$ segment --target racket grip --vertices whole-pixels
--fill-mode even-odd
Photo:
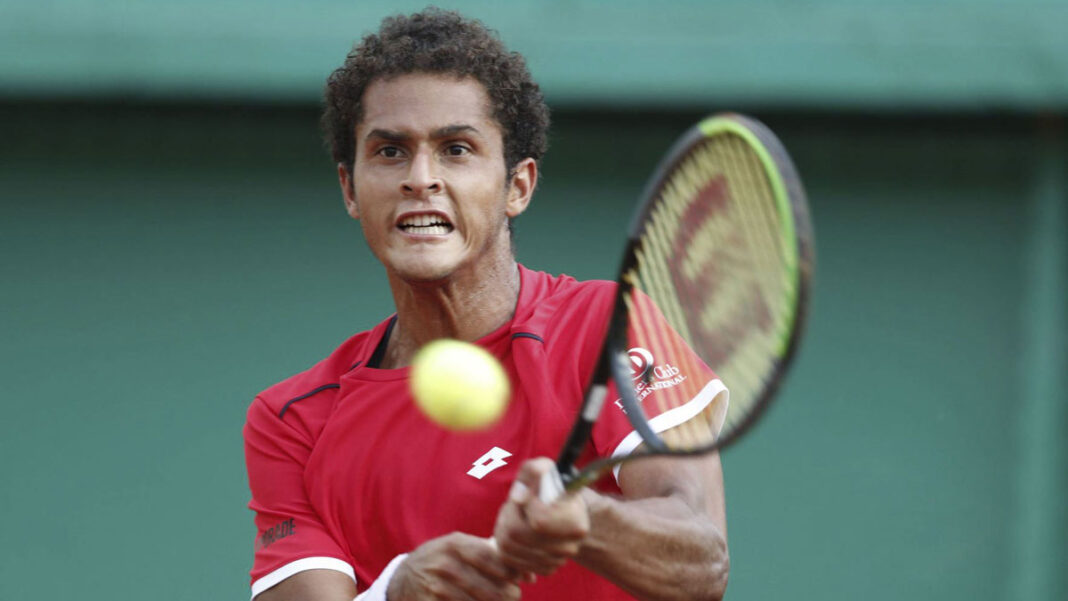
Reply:
[[[552,469],[542,474],[539,484],[538,496],[543,503],[550,504],[563,495],[565,491],[563,483],[559,473],[556,469]]]

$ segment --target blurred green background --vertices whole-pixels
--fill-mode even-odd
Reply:
[[[728,599],[1063,599],[1068,597],[1068,417],[1066,327],[1068,176],[1064,120],[1068,105],[1068,2],[950,0],[668,1],[529,0],[516,2],[442,2],[484,20],[528,60],[554,108],[552,139],[535,205],[518,223],[518,258],[532,267],[584,277],[611,277],[631,204],[663,151],[695,118],[723,108],[755,114],[780,133],[805,179],[817,227],[819,264],[807,339],[784,393],[764,423],[725,456],[732,564]],[[421,8],[424,3],[311,1],[0,0],[0,370],[5,381],[0,436],[0,599],[246,599],[253,534],[240,438],[246,405],[258,390],[315,362],[350,334],[375,324],[392,309],[383,274],[343,210],[334,171],[317,135],[321,83],[357,39],[387,14]]]

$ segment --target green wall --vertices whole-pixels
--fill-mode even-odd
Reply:
[[[0,363],[6,386],[0,430],[0,512],[7,518],[0,544],[0,599],[245,599],[253,531],[239,434],[246,405],[255,392],[319,359],[345,337],[380,320],[391,307],[383,276],[343,211],[332,168],[319,144],[314,108],[198,104],[11,102],[0,104],[0,252]],[[1055,120],[985,115],[918,117],[782,112],[758,115],[782,135],[806,180],[818,234],[819,267],[809,331],[794,373],[765,423],[725,455],[732,562],[728,599],[1063,599],[1066,595],[1065,441],[1065,175],[1064,134]],[[530,266],[585,277],[611,277],[630,205],[661,152],[698,114],[587,110],[559,111],[536,205],[518,222],[518,257]]]
[[[1001,108],[1068,107],[1068,2],[1061,0],[692,0],[444,0],[436,4],[478,16],[529,59],[532,70],[554,103],[670,106],[753,105],[814,108],[831,106]],[[428,1],[276,0],[0,0],[0,93],[75,97],[127,95],[156,98],[248,98],[263,101],[317,101],[325,78],[358,37],[375,28],[383,16],[421,9]]]

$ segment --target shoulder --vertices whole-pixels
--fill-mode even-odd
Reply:
[[[616,288],[616,282],[604,280],[579,280],[567,275],[551,275],[547,273],[527,269],[521,266],[523,288],[517,310],[517,323],[542,329],[565,322],[605,322],[610,311]]]
[[[264,422],[278,422],[288,424],[287,429],[294,429],[309,438],[314,438],[333,409],[342,376],[358,364],[363,349],[367,347],[376,328],[350,337],[325,358],[309,368],[280,381],[257,394],[247,413],[246,426],[254,427],[268,425]]]
[[[602,343],[617,288],[615,282],[600,280],[581,281],[566,275],[553,275],[525,270],[523,280],[524,286],[531,283],[530,290],[523,291],[513,326],[513,337],[520,335],[538,340],[548,362],[554,364],[560,361],[579,368],[579,380],[584,379],[587,368],[592,369],[592,363]]]

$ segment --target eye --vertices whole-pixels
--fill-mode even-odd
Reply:
[[[453,143],[446,146],[445,150],[445,154],[449,156],[463,156],[470,153],[471,151],[469,147],[463,144]]]
[[[401,155],[401,149],[397,147],[393,146],[384,146],[376,150],[376,155],[377,154],[385,158],[399,158]]]

